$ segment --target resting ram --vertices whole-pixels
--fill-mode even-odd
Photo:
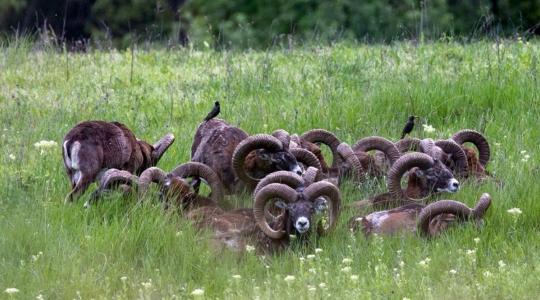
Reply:
[[[458,191],[460,187],[459,182],[448,168],[438,158],[434,158],[428,154],[415,152],[405,154],[398,159],[392,166],[388,173],[387,184],[388,192],[372,197],[366,200],[358,201],[348,206],[355,208],[364,208],[367,206],[387,206],[394,207],[417,202],[421,199],[431,196],[432,194],[446,192],[454,193]],[[407,173],[408,175],[407,187],[404,191],[401,186],[401,178]]]
[[[395,234],[405,232],[415,232],[418,230],[422,235],[430,237],[437,236],[450,226],[458,221],[465,221],[470,220],[476,223],[480,223],[491,203],[491,196],[485,192],[480,198],[475,207],[471,209],[461,202],[450,200],[443,200],[432,203],[426,206],[418,203],[413,203],[394,209],[374,212],[362,217],[354,217],[349,221],[349,225],[352,231],[360,230],[367,236],[374,234]]]
[[[352,151],[346,148],[351,148],[348,144],[342,143],[332,132],[322,129],[314,129],[306,132],[300,136],[294,135],[289,135],[285,130],[277,130],[272,134],[284,142],[290,140],[291,148],[302,148],[311,152],[319,159],[322,173],[328,178],[332,178],[336,182],[340,182],[342,178],[351,175],[358,181],[363,181],[366,175],[372,177],[382,177],[385,169],[381,159],[368,153],[367,151],[376,150],[389,160],[390,165],[398,159],[400,155],[399,151],[392,142],[381,137],[374,136],[365,138],[360,140],[352,147]],[[318,144],[326,144],[330,149],[333,156],[333,160],[330,167],[325,161]],[[354,156],[349,154],[354,152]]]
[[[105,170],[113,168],[124,170],[135,174],[139,174],[146,169],[157,164],[164,153],[174,141],[174,137],[171,133],[166,135],[153,145],[138,139],[134,135],[125,125],[117,122],[91,121],[86,121],[78,124],[68,132],[63,141],[63,159],[66,171],[69,177],[72,189],[66,198],[66,202],[70,202],[86,191],[90,184],[95,181],[99,173]]]
[[[273,172],[282,170],[291,171],[301,175],[303,171],[298,163],[298,159],[309,165],[318,163],[311,153],[302,149],[290,149],[274,136],[263,134],[258,134],[251,136],[239,128],[232,126],[220,119],[211,119],[200,124],[195,135],[191,150],[191,160],[208,165],[221,179],[226,194],[235,194],[244,189],[252,190],[260,179]]]
[[[450,156],[444,160],[445,164],[453,170],[457,176],[468,178],[472,177],[481,180],[487,178],[492,177],[486,169],[486,166],[490,158],[490,147],[485,137],[480,133],[473,130],[466,129],[460,131],[453,135],[451,139],[437,141],[434,143]],[[396,147],[403,153],[409,151],[423,151],[421,148],[421,140],[414,138],[402,139],[396,143]],[[478,156],[474,149],[463,144],[471,142],[478,149]]]

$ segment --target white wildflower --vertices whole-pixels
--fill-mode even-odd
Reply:
[[[315,251],[315,253],[319,253],[324,251],[320,248],[316,248]]]
[[[351,281],[357,281],[359,278],[359,276],[357,275],[351,275],[350,278]]]
[[[402,300],[412,300],[410,298],[404,297],[403,296]]]
[[[39,300],[44,300],[44,298],[42,294],[38,294],[40,295],[36,296],[36,299]]]
[[[308,268],[308,272],[315,274],[316,274],[316,270],[314,268],[310,268],[309,270]]]
[[[322,289],[326,288],[326,283],[322,282],[319,284],[320,289],[321,288]]]
[[[352,263],[353,261],[352,259],[348,258],[344,258],[342,261],[342,263],[348,265]]]
[[[471,256],[475,255],[476,251],[476,249],[468,249],[467,251],[466,249],[466,254],[470,256]]]
[[[16,159],[16,156],[13,154],[9,154],[8,158],[9,156],[9,159],[14,160]]]
[[[314,254],[310,254],[306,256],[308,260],[309,259],[314,259],[315,257],[315,255]]]
[[[498,261],[499,269],[503,269],[507,266],[506,265],[503,260],[500,260]]]
[[[127,276],[123,276],[121,278],[120,276],[120,280],[123,282],[126,282],[128,278]]]
[[[490,271],[486,271],[483,273],[484,277],[491,277],[492,273]]]
[[[420,266],[424,267],[428,267],[429,263],[432,260],[428,257],[426,258],[425,259],[420,261],[419,264]]]
[[[474,241],[477,245],[480,241],[480,238],[479,237],[475,237],[477,238],[474,238]]]
[[[312,286],[309,286],[308,284],[308,291],[312,292],[316,291],[316,287]]]
[[[507,210],[508,213],[514,216],[518,216],[518,215],[522,214],[522,213],[521,209],[516,207],[517,208],[512,208]]]
[[[291,275],[288,275],[283,279],[287,282],[291,282],[295,280],[295,276]]]
[[[522,150],[521,149],[520,154],[522,154],[522,155],[527,153],[527,151],[526,150]]]
[[[209,48],[210,46],[208,42],[206,41],[203,42],[203,43],[206,48]]]
[[[341,272],[348,273],[351,271],[351,267],[348,266],[343,268],[342,267]]]
[[[202,296],[204,294],[204,290],[202,289],[194,289],[191,293],[192,296]]]
[[[242,278],[241,275],[237,274],[233,275],[232,274],[232,278],[238,280]]]
[[[9,295],[17,293],[20,291],[16,288],[8,288],[4,291],[6,292],[4,293],[11,294]]]
[[[302,256],[300,257],[299,258],[300,262],[302,262],[306,259]]]
[[[247,252],[253,252],[255,249],[255,247],[251,245],[246,245],[246,246],[245,248]]]
[[[453,275],[457,274],[457,271],[455,269],[451,269],[450,271],[449,269],[449,273]]]
[[[152,280],[150,279],[149,278],[148,282],[142,282],[141,285],[146,289],[150,289],[152,286]]]
[[[494,145],[498,147],[502,146],[500,145],[502,144],[498,142],[494,142]]]
[[[422,124],[422,125],[424,132],[429,133],[435,132],[435,128],[431,125],[426,124]]]
[[[39,152],[43,155],[45,151],[52,148],[57,147],[57,142],[53,141],[41,140],[43,141],[41,141],[34,143],[34,147],[39,150],[42,150]]]
[[[404,261],[400,261],[399,264],[400,267],[403,268],[405,264]]]

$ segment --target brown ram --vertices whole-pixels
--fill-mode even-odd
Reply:
[[[435,193],[447,192],[454,193],[459,190],[459,182],[454,177],[451,171],[438,159],[424,153],[413,152],[403,155],[394,163],[389,171],[387,182],[388,192],[378,195],[367,200],[358,201],[351,204],[350,207],[357,208],[361,208],[371,205],[378,206],[382,205],[395,207],[411,203],[414,203]],[[401,183],[401,179],[408,171],[408,181],[406,190],[402,190]]]
[[[308,164],[317,162],[308,151],[300,149],[292,151],[278,139],[272,135],[260,134],[250,136],[242,130],[228,124],[224,121],[219,119],[213,119],[200,124],[195,135],[191,153],[193,161],[200,162],[207,165],[217,173],[223,183],[226,194],[235,194],[246,187],[251,191],[260,179],[270,173],[281,170],[292,171],[301,175],[302,170],[298,163],[298,159]]]
[[[473,210],[469,208],[461,202],[450,200],[443,200],[432,203],[426,206],[418,203],[413,203],[394,209],[374,212],[362,217],[352,217],[349,223],[351,230],[360,230],[367,236],[374,234],[394,234],[404,232],[415,232],[418,230],[422,235],[431,237],[438,235],[452,224],[458,221],[472,220],[476,222],[480,222],[491,203],[491,198],[489,194],[484,193]]]
[[[63,159],[66,171],[69,176],[72,190],[66,197],[66,202],[72,201],[86,190],[91,183],[95,181],[101,171],[113,168],[124,170],[135,174],[139,174],[146,169],[157,164],[163,154],[174,141],[174,137],[171,133],[166,135],[155,144],[151,145],[136,138],[132,132],[123,124],[116,122],[92,121],[86,121],[78,124],[68,132],[63,141]]]

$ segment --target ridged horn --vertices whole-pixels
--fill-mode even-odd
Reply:
[[[320,181],[314,183],[309,186],[304,190],[303,194],[306,200],[313,201],[319,197],[323,196],[327,198],[330,202],[329,209],[330,209],[329,216],[329,224],[327,228],[323,228],[321,224],[318,225],[318,231],[320,235],[325,235],[332,231],[335,227],[340,213],[341,207],[341,202],[339,190],[336,186],[326,181]]]
[[[397,141],[395,144],[396,147],[402,154],[411,151],[419,151],[420,139],[416,138],[407,138]]]
[[[199,177],[207,182],[211,189],[211,199],[216,203],[221,203],[224,193],[222,184],[218,176],[211,168],[204,164],[197,162],[187,162],[176,167],[170,174],[176,176],[184,178],[193,177]]]
[[[161,185],[163,184],[166,176],[166,172],[161,169],[157,167],[151,167],[142,172],[139,178],[139,189],[138,187],[139,197],[140,197],[144,196],[148,189],[151,183],[155,183]]]
[[[289,149],[290,142],[291,138],[290,134],[286,131],[282,129],[276,129],[272,134],[272,136],[276,137],[282,144],[285,149]]]
[[[268,185],[272,183],[279,183],[284,184],[294,189],[296,189],[301,186],[304,185],[304,181],[302,177],[293,172],[287,171],[278,171],[270,174],[264,177],[257,185],[253,193],[253,196],[256,197],[257,193],[263,188]]]
[[[441,200],[436,202],[435,202],[428,205],[421,211],[418,217],[418,228],[420,233],[426,236],[430,236],[429,227],[431,220],[438,215],[443,214],[451,214],[455,215],[459,219],[464,220],[470,218],[472,214],[472,210],[464,204],[460,202],[452,200]]]
[[[360,139],[352,148],[354,152],[359,152],[357,151],[366,152],[373,150],[378,150],[383,152],[390,161],[391,165],[401,156],[400,151],[396,146],[396,145],[387,139],[377,136],[373,136]]]
[[[338,155],[352,167],[354,177],[357,181],[361,182],[365,181],[365,176],[366,172],[363,168],[358,158],[350,146],[346,143],[341,143],[337,148]]]
[[[487,193],[483,193],[480,198],[475,207],[473,208],[472,213],[474,218],[478,220],[479,219],[483,218],[488,208],[490,207],[491,203],[491,196]]]
[[[158,164],[157,163],[165,152],[173,143],[175,139],[175,136],[171,133],[169,133],[163,137],[156,143],[153,146],[154,149],[152,153],[152,158],[154,159],[154,163]]]
[[[301,139],[313,143],[322,143],[328,146],[331,151],[333,156],[332,167],[337,168],[342,162],[337,152],[337,148],[341,142],[333,133],[327,130],[323,129],[314,129],[308,131],[301,135]]]
[[[465,176],[468,171],[468,165],[467,158],[465,153],[459,144],[457,144],[454,140],[448,139],[450,140],[440,140],[435,142],[435,145],[441,148],[443,151],[452,155],[452,159],[455,163],[456,171],[460,176]]]
[[[411,153],[407,153],[400,157],[393,165],[390,169],[388,175],[388,189],[393,199],[397,201],[401,199],[411,200],[414,201],[414,199],[409,199],[402,189],[401,186],[401,179],[405,172],[414,167],[418,167],[421,169],[426,169],[432,167],[434,163],[433,159],[429,155],[422,153],[416,152]]]
[[[458,132],[452,136],[453,140],[460,145],[462,145],[467,142],[470,142],[474,144],[478,150],[479,154],[479,160],[481,164],[485,167],[490,159],[490,147],[488,142],[486,138],[482,134],[474,130],[466,129]]]
[[[250,152],[254,150],[263,148],[272,151],[278,151],[283,150],[282,143],[276,138],[270,135],[264,134],[256,134],[245,139],[238,144],[233,154],[232,160],[232,164],[234,171],[239,178],[246,183],[249,187],[255,187],[257,183],[261,179],[254,178],[250,176],[247,173],[244,167],[244,161],[246,157]]]
[[[272,183],[262,188],[258,193],[257,193],[253,207],[254,216],[256,223],[263,232],[269,237],[273,239],[278,239],[282,238],[285,234],[282,228],[275,230],[270,227],[266,219],[265,215],[265,209],[267,201],[275,198],[279,198],[284,201],[288,203],[296,201],[297,197],[297,192],[289,186],[282,184],[276,183]]]
[[[317,181],[320,181],[322,176],[321,171],[320,173],[319,169],[313,167],[309,167],[304,173],[302,176],[302,177],[304,181],[304,186],[306,186],[306,187],[312,184]]]
[[[138,177],[125,170],[109,169],[102,176],[100,181],[100,185],[99,190],[105,190],[109,189],[114,185],[125,184],[129,185],[138,184]]]
[[[316,156],[311,152],[307,150],[300,148],[293,148],[288,151],[296,158],[298,162],[302,163],[306,168],[309,167],[313,167],[321,170],[321,166],[320,162]]]
[[[435,148],[435,143],[433,139],[427,138],[429,139],[426,139],[420,140],[420,145],[419,143],[420,149],[420,151],[429,155],[434,158],[438,158],[440,157],[440,153],[436,153],[434,152]]]

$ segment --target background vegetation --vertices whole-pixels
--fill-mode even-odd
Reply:
[[[540,43],[519,41],[481,42],[464,45],[446,40],[434,43],[396,43],[374,46],[340,43],[331,47],[324,46],[239,52],[185,49],[144,51],[137,48],[120,51],[77,53],[63,52],[19,40],[0,48],[0,173],[0,299],[161,299],[199,297],[227,299],[302,299],[323,298],[352,299],[483,298],[487,299],[536,298],[540,293],[540,225],[539,144],[540,86],[538,78]],[[374,133],[396,140],[408,115],[416,114],[437,130],[432,133],[423,132],[420,125],[412,134],[417,137],[446,138],[463,127],[484,131],[494,151],[488,169],[505,183],[500,187],[493,182],[479,184],[465,182],[460,193],[440,196],[473,204],[483,192],[490,192],[494,201],[482,230],[462,225],[431,241],[412,235],[367,239],[346,229],[346,221],[354,212],[344,211],[334,234],[301,248],[294,244],[291,250],[273,257],[212,252],[207,244],[207,234],[198,234],[175,213],[164,213],[153,195],[143,206],[135,206],[135,199],[113,194],[89,210],[81,208],[90,193],[71,206],[62,204],[69,185],[63,169],[60,144],[65,133],[79,121],[90,119],[118,120],[128,125],[141,138],[152,141],[171,130],[178,138],[159,164],[166,171],[189,159],[189,149],[196,126],[218,98],[222,103],[222,117],[251,133],[270,132],[280,127],[297,134],[312,128],[327,128],[349,143]],[[347,182],[342,188],[342,200],[345,204],[385,190],[385,182],[371,182],[357,187]],[[246,195],[235,199],[239,206],[249,206],[252,200]],[[506,210],[520,207],[522,214],[511,214]]]
[[[172,45],[193,43],[198,46],[205,44],[222,48],[267,48],[276,44],[290,44],[292,40],[327,42],[346,39],[373,42],[386,42],[405,39],[437,39],[444,36],[456,36],[468,41],[486,36],[499,36],[522,35],[526,37],[540,33],[540,0],[482,0],[466,1],[444,0],[366,0],[362,1],[348,0],[331,1],[305,0],[279,0],[270,2],[258,0],[166,0],[130,0],[118,1],[96,0],[0,0],[0,31],[9,36],[32,33],[51,36],[58,44],[67,41],[70,45],[79,40],[88,41],[100,47],[121,46],[125,47],[140,40],[161,42]]]

